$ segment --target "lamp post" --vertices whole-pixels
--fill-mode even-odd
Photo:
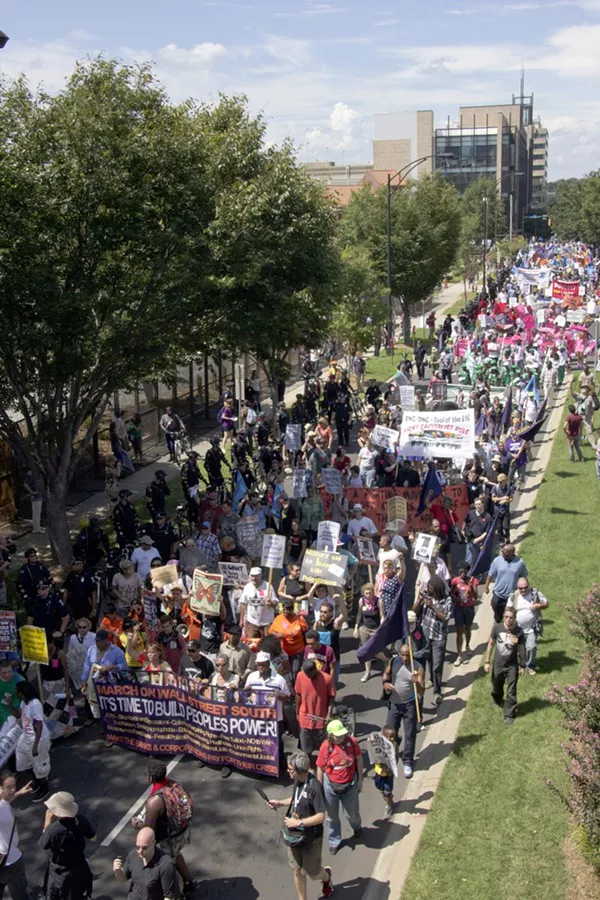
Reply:
[[[483,292],[487,294],[487,251],[488,229],[488,211],[489,207],[488,200],[488,196],[482,198],[484,206],[484,230],[483,253]]]

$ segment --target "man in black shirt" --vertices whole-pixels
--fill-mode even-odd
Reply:
[[[158,514],[165,511],[166,507],[166,496],[170,495],[170,490],[166,482],[166,471],[159,469],[155,471],[153,479],[147,486],[145,491],[147,508],[153,520],[156,521]]]
[[[97,585],[89,569],[85,568],[83,560],[79,558],[73,558],[71,566],[71,571],[67,576],[63,585],[64,592],[63,600],[73,618],[78,619],[84,617],[90,619],[95,619],[97,614]]]
[[[490,670],[490,661],[491,655],[495,648],[494,660],[491,679],[492,685],[491,695],[493,703],[501,708],[504,704],[504,721],[506,725],[512,725],[514,721],[517,702],[517,684],[519,675],[525,675],[525,638],[523,630],[516,624],[516,615],[514,609],[508,607],[504,612],[502,623],[495,623],[492,629],[485,656],[484,670],[487,674]],[[503,705],[504,686],[506,681],[506,698]]]
[[[69,622],[69,611],[63,603],[59,592],[47,581],[39,584],[34,600],[26,603],[27,624],[42,628],[51,633],[59,632],[64,635]]]
[[[25,551],[25,562],[18,572],[17,581],[17,589],[25,603],[34,601],[37,595],[37,589],[40,582],[49,581],[50,577],[50,573],[46,566],[39,562],[36,548],[31,548]]]
[[[150,536],[164,563],[168,562],[168,560],[174,558],[177,548],[177,535],[172,525],[168,520],[164,510],[157,514],[155,523],[147,523],[144,527],[144,533]]]
[[[426,350],[419,340],[414,350],[414,357],[417,369],[417,375],[418,379],[423,380],[425,377],[425,366]]]
[[[138,833],[136,839],[136,849],[128,854],[124,863],[120,856],[113,861],[113,873],[119,882],[131,881],[128,897],[132,900],[175,900],[179,895],[176,867],[170,856],[156,846],[154,830],[148,827],[142,827]]]
[[[397,487],[418,487],[420,484],[420,480],[418,472],[412,468],[411,462],[408,459],[400,462],[397,472],[395,482]]]
[[[119,492],[119,501],[115,506],[113,513],[114,524],[119,545],[123,550],[128,544],[136,545],[139,527],[139,522],[136,510],[133,506],[132,500],[133,494],[130,490],[124,489]]]
[[[350,399],[347,392],[340,392],[334,406],[335,419],[338,436],[338,443],[344,447],[348,445],[350,438],[350,426],[351,414]]]
[[[198,641],[193,640],[188,643],[187,652],[182,655],[178,674],[194,680],[200,680],[207,683],[214,672],[214,666],[211,660],[200,652],[200,646]]]
[[[381,391],[375,379],[370,379],[365,394],[365,399],[367,404],[373,406],[377,410],[379,406],[379,402],[381,397]]]
[[[468,512],[463,525],[463,533],[466,540],[465,561],[470,567],[477,557],[484,542],[492,522],[492,518],[485,510],[485,502],[483,496],[478,496],[475,500],[474,508]]]

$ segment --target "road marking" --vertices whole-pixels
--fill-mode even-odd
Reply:
[[[149,786],[144,792],[134,803],[100,844],[103,847],[108,847],[120,833],[130,822],[131,819],[143,805],[149,797],[151,788]],[[176,766],[183,758],[184,754],[177,754],[167,766],[167,776],[171,773]]]

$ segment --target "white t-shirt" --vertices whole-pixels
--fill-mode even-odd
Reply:
[[[241,603],[246,605],[246,618],[247,622],[258,627],[269,625],[274,621],[276,606],[265,606],[267,598],[277,603],[277,597],[271,585],[270,594],[268,592],[269,585],[264,580],[258,589],[251,581],[243,588],[241,599]]]
[[[525,596],[518,590],[513,593],[507,602],[507,607],[515,607],[517,623],[525,633],[532,632],[539,617],[539,610],[531,610],[531,603],[543,603],[546,599],[544,595],[537,590],[534,596],[533,591],[529,591]]]
[[[373,468],[375,464],[376,453],[367,446],[361,448],[358,454],[358,463],[361,473]]]
[[[4,800],[0,800],[0,854],[5,857],[8,851],[8,858],[6,861],[6,867],[13,865],[22,856],[19,846],[19,840],[18,829],[15,825],[11,843],[11,833],[13,828],[14,814],[9,804]]]
[[[131,556],[131,561],[137,565],[137,572],[142,580],[143,581],[150,571],[152,560],[158,558],[160,559],[160,555],[158,551],[155,547],[151,547],[147,550],[142,549],[142,547],[138,547],[133,552]]]
[[[393,562],[395,571],[398,569],[398,561],[402,554],[397,550],[393,548],[389,550],[383,550],[381,548],[378,552],[377,557],[379,565],[377,572],[377,577],[383,573],[383,566],[385,561],[390,560]]]
[[[263,678],[258,671],[253,671],[248,676],[245,685],[245,690],[255,690],[264,689],[260,692],[266,695],[270,692],[277,691],[289,697],[290,691],[285,679],[280,675],[272,672],[267,679]],[[278,721],[283,721],[283,702],[277,698],[276,703]]]
[[[360,535],[361,530],[366,529],[369,534],[377,534],[377,529],[372,520],[368,517],[363,515],[360,519],[353,518],[348,522],[347,532],[352,538]]]
[[[138,572],[134,572],[128,579],[121,572],[117,572],[113,577],[112,582],[112,586],[120,595],[122,604],[128,606],[135,600],[141,598],[142,580]]]
[[[34,720],[42,721],[42,730],[40,740],[48,739],[50,735],[45,721],[42,704],[36,697],[27,703],[21,702],[21,723],[23,731],[27,738],[33,743],[35,737]]]

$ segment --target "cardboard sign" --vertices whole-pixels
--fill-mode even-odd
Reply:
[[[189,602],[190,606],[193,611],[206,614],[212,616],[219,616],[220,610],[223,582],[223,576],[220,574],[208,573],[199,569],[195,569],[193,579],[193,587]]]
[[[285,433],[285,446],[288,451],[300,451],[302,444],[302,428],[301,424],[288,424]]]
[[[366,538],[358,537],[356,539],[356,543],[359,562],[364,565],[377,565],[377,557],[374,542]]]
[[[305,553],[300,576],[301,581],[322,583],[330,586],[343,587],[346,579],[347,557],[341,554],[309,549]]]
[[[379,733],[375,732],[369,736],[368,747],[369,760],[373,765],[378,764],[385,765],[389,770],[393,772],[394,776],[398,778],[398,770],[396,756],[396,750],[391,741]]]
[[[565,316],[561,314],[556,317],[555,321],[555,325],[560,328],[564,328],[567,324]]]
[[[371,443],[377,446],[393,451],[399,439],[400,435],[398,431],[377,424],[371,432]]]
[[[323,480],[326,492],[333,495],[339,496],[342,492],[341,474],[339,470],[333,467],[323,468],[321,473]]]
[[[436,554],[437,547],[439,540],[436,536],[423,533],[418,533],[415,537],[412,549],[412,558],[419,563],[430,563]]]
[[[219,562],[218,566],[223,579],[223,585],[229,587],[240,585],[245,585],[248,581],[249,576],[247,566],[243,563],[223,562]]]
[[[27,625],[21,627],[19,630],[21,641],[21,657],[23,661],[33,663],[48,664],[49,660],[46,633],[45,629],[33,626]]]
[[[415,388],[412,384],[407,386],[400,386],[399,391],[400,404],[402,409],[411,410],[415,409]]]
[[[293,469],[292,480],[293,487],[292,490],[292,494],[294,498],[299,499],[307,496],[306,474],[306,469],[303,468]]]
[[[406,522],[408,514],[407,500],[404,497],[394,496],[387,503],[387,526],[398,533],[402,531]]]
[[[317,536],[317,549],[336,553],[341,529],[340,523],[329,520],[324,520],[319,522]]]
[[[236,532],[238,540],[238,545],[245,549],[249,556],[254,558],[260,555],[262,546],[262,536],[258,524],[258,515],[253,516],[242,517],[241,521],[236,525]]]
[[[11,610],[0,610],[0,653],[11,658],[18,658],[17,649],[17,636],[16,613]]]
[[[162,588],[168,585],[172,585],[178,581],[178,573],[176,564],[171,564],[160,567],[152,568],[150,571],[150,575],[153,588]]]
[[[262,567],[275,569],[282,568],[285,553],[286,539],[285,535],[269,534],[265,534],[263,538],[261,562]]]
[[[443,401],[447,399],[447,393],[448,385],[446,381],[435,381],[431,386],[431,391],[432,397],[434,401]]]

